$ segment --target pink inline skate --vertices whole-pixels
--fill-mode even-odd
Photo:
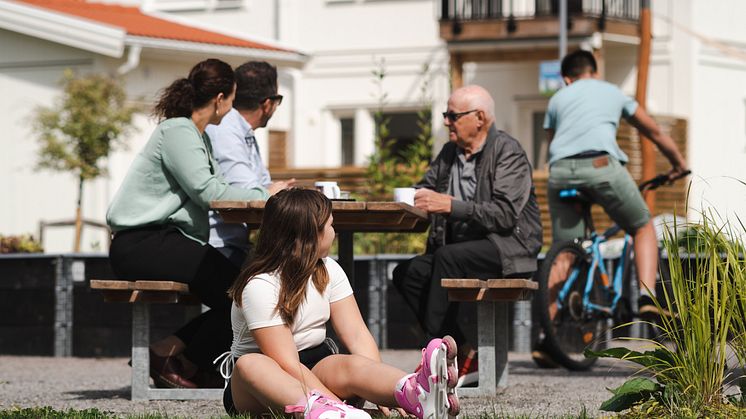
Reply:
[[[394,393],[396,400],[403,409],[421,419],[444,419],[458,415],[460,407],[455,389],[458,379],[458,373],[456,367],[456,360],[457,346],[453,338],[448,335],[440,339],[434,339],[423,349],[421,362],[416,372],[408,375],[400,380]]]

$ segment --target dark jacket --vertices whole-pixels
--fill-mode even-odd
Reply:
[[[428,243],[428,252],[434,252],[437,248],[446,244],[447,222],[452,221],[467,221],[469,230],[487,238],[496,245],[504,275],[536,271],[536,259],[542,244],[542,228],[533,185],[532,170],[525,152],[517,140],[492,125],[482,151],[476,158],[476,173],[477,181],[474,202],[453,200],[451,215],[432,214]],[[447,193],[451,167],[456,157],[457,145],[449,142],[442,149],[417,187],[428,188],[440,193]]]

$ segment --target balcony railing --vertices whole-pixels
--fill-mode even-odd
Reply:
[[[441,0],[441,10],[440,21],[461,21],[499,19],[527,19],[539,17],[548,17],[559,16],[559,0]],[[576,15],[599,18],[603,22],[606,18],[628,21],[638,21],[640,12],[640,0],[567,0],[569,17]]]

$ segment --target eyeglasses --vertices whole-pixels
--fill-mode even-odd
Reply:
[[[273,95],[265,97],[263,100],[270,100],[277,103],[278,107],[282,102],[283,98],[283,95],[275,94],[277,95]]]
[[[479,110],[477,109],[467,111],[463,112],[459,112],[447,111],[442,113],[444,119],[446,119],[450,121],[451,122],[455,122],[460,118],[463,116],[473,112],[477,112]]]

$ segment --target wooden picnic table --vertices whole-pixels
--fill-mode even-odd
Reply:
[[[336,201],[332,200],[333,225],[338,237],[339,262],[349,278],[350,282],[354,285],[353,244],[353,232],[425,232],[429,225],[429,220],[426,212],[401,202],[378,202]],[[258,229],[261,223],[265,201],[212,201],[211,206],[221,217],[226,223],[246,223],[250,229]]]

